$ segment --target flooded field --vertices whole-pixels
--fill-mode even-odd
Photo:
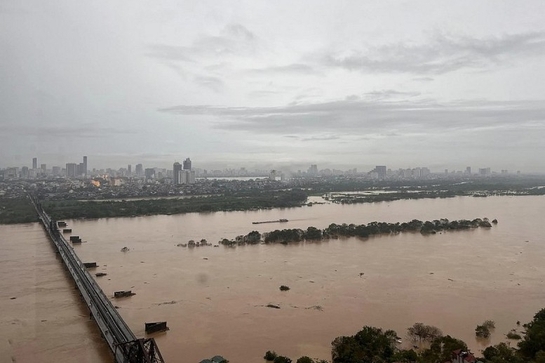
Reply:
[[[85,242],[75,249],[83,261],[96,261],[99,266],[95,271],[108,273],[97,280],[108,296],[117,290],[133,290],[135,297],[114,300],[120,312],[137,336],[144,336],[144,322],[167,320],[170,331],[154,335],[167,362],[196,362],[220,353],[233,363],[262,362],[264,352],[271,349],[295,359],[302,355],[330,359],[330,342],[337,336],[353,334],[367,324],[395,330],[405,339],[406,328],[416,322],[436,325],[445,332],[466,341],[475,352],[488,342],[476,342],[474,328],[486,319],[496,320],[496,328],[490,343],[500,342],[518,320],[526,322],[545,305],[545,266],[541,263],[545,250],[545,227],[541,221],[545,211],[545,199],[541,197],[500,197],[478,198],[460,197],[448,199],[412,200],[356,205],[323,204],[295,209],[106,219],[87,221],[67,221],[74,234],[80,235]],[[66,305],[57,314],[73,312],[71,328],[82,333],[81,346],[64,347],[83,356],[103,357],[104,352],[96,331],[86,318],[84,310],[38,225],[0,226],[4,260],[24,261],[29,248],[35,259],[14,264],[21,271],[16,274],[2,261],[2,276],[14,276],[5,280],[2,295],[2,339],[1,352],[14,350],[4,342],[13,334],[10,323],[22,316],[37,328],[43,319],[35,311],[48,311],[48,306]],[[263,232],[279,228],[325,227],[332,223],[404,222],[414,219],[472,219],[478,217],[498,218],[499,224],[490,229],[450,232],[429,236],[411,233],[360,240],[356,238],[290,245],[261,245],[232,248],[220,247],[181,248],[176,244],[203,238],[214,244],[222,237],[230,238],[256,230]],[[21,286],[24,280],[34,296],[25,309],[9,299]],[[18,342],[37,342],[43,336],[30,329],[21,329]],[[287,218],[288,223],[252,225],[253,221],[277,220]],[[45,331],[45,343],[60,340],[53,332]],[[48,290],[58,285],[64,286],[65,298]],[[280,285],[289,285],[290,291],[280,292]],[[58,322],[52,317],[43,318],[62,325],[61,314]],[[58,277],[50,288],[46,281]],[[279,305],[280,309],[267,308],[267,304]],[[10,242],[19,235],[19,243]],[[120,252],[124,246],[131,251]]]

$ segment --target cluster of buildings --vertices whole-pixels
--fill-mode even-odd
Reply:
[[[197,178],[208,178],[241,177],[247,178],[266,177],[270,180],[277,180],[286,181],[290,179],[343,176],[375,180],[394,179],[422,179],[451,177],[484,176],[490,176],[500,174],[504,176],[509,174],[508,170],[501,170],[501,172],[493,172],[490,167],[479,168],[477,172],[472,172],[472,168],[468,166],[463,170],[454,170],[444,169],[444,173],[432,173],[428,167],[421,167],[393,170],[384,165],[378,165],[369,172],[360,172],[355,168],[347,170],[327,169],[318,169],[318,164],[311,164],[307,171],[267,170],[259,170],[249,171],[244,167],[237,169],[212,170],[194,169],[190,158],[186,158],[182,163],[174,162],[172,169],[158,168],[144,168],[141,163],[135,165],[134,170],[130,164],[125,168],[115,169],[88,169],[88,158],[84,155],[81,163],[66,163],[65,167],[54,166],[49,170],[46,164],[38,164],[38,158],[34,157],[32,161],[32,167],[24,166],[20,168],[12,167],[0,170],[0,180],[64,178],[75,179],[104,178],[112,178],[119,179],[119,183],[123,183],[123,179],[134,178],[149,182],[171,183],[175,185],[195,184]]]
[[[47,169],[47,165],[43,163],[38,166],[38,158],[34,157],[32,160],[32,168],[25,166],[20,168],[16,167],[10,167],[3,170],[2,174],[0,170],[0,178],[2,175],[4,179],[34,179],[52,177],[84,178],[87,177],[87,156],[83,156],[83,159],[81,163],[66,163],[65,169],[58,166],[54,166],[50,169]]]
[[[176,161],[173,165],[173,184],[175,185],[190,184],[194,184],[196,180],[196,172],[191,169],[191,161],[189,157],[183,161],[183,165]]]

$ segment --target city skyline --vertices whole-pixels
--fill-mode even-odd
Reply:
[[[128,164],[127,167],[111,168],[104,168],[96,167],[88,169],[87,156],[82,156],[83,163],[66,163],[66,167],[54,165],[47,169],[47,164],[41,163],[38,169],[38,157],[32,157],[32,168],[25,166],[12,166],[8,168],[0,168],[0,172],[6,172],[13,175],[14,171],[22,178],[35,178],[41,175],[64,176],[73,178],[82,177],[103,172],[119,172],[124,176],[147,177],[151,175],[155,176],[156,172],[161,173],[162,177],[172,178],[174,184],[191,184],[195,182],[195,177],[218,174],[224,174],[243,175],[249,173],[253,175],[260,172],[263,176],[270,175],[281,175],[285,173],[292,174],[317,175],[340,174],[354,175],[375,174],[379,178],[383,178],[389,175],[395,175],[406,177],[424,177],[431,174],[462,174],[466,175],[521,174],[520,170],[511,170],[505,169],[495,170],[490,167],[477,167],[467,166],[461,169],[453,169],[431,170],[427,166],[405,167],[394,168],[383,165],[378,165],[371,169],[365,170],[354,168],[342,169],[319,168],[317,164],[310,164],[309,168],[295,170],[291,168],[271,169],[249,169],[243,166],[236,168],[208,169],[199,167],[193,169],[191,160],[188,156],[182,163],[175,161],[170,168],[154,166],[144,168],[142,163],[135,164],[134,174],[132,170],[132,164]],[[528,173],[532,175],[541,173]]]
[[[241,166],[266,169],[305,168],[314,163],[327,167],[368,169],[380,164],[401,167],[425,165],[434,170],[463,169],[468,165],[529,172],[544,172],[545,91],[541,85],[545,79],[545,23],[541,20],[545,5],[542,1],[463,1],[444,3],[431,1],[336,2],[329,1],[231,2],[204,1],[193,5],[170,0],[157,4],[134,1],[129,7],[107,1],[91,4],[62,0],[55,3],[6,0],[0,6],[0,45],[3,56],[0,62],[0,168],[25,165],[38,153],[45,164],[61,166],[71,162],[74,153],[87,155],[94,165],[106,168],[138,163],[167,167],[183,155],[197,155],[201,166],[211,169]]]

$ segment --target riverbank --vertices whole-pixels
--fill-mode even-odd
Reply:
[[[150,197],[135,199],[123,199],[59,200],[54,197],[38,193],[39,198],[47,212],[55,219],[64,219],[68,218],[83,219],[161,215],[171,215],[189,213],[267,210],[277,208],[288,208],[311,206],[316,203],[306,203],[309,196],[320,196],[320,203],[353,204],[370,203],[417,199],[440,199],[464,196],[481,198],[495,196],[545,196],[545,187],[540,185],[541,180],[516,180],[505,181],[492,179],[478,183],[472,182],[452,183],[440,182],[432,183],[427,181],[396,183],[391,182],[379,187],[363,184],[351,183],[331,184],[325,183],[293,189],[253,190],[243,192],[169,197]],[[26,223],[37,221],[37,217],[27,197],[0,198],[0,224]]]

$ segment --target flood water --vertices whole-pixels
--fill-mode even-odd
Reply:
[[[144,322],[167,321],[170,331],[154,335],[166,362],[195,362],[220,354],[235,363],[262,362],[265,351],[272,350],[295,359],[303,355],[330,360],[330,342],[337,336],[354,334],[366,324],[396,330],[407,345],[406,328],[417,322],[436,325],[446,333],[466,341],[474,351],[503,340],[505,334],[516,326],[516,321],[527,322],[540,309],[545,307],[545,226],[542,221],[545,211],[545,197],[458,197],[447,199],[427,199],[353,205],[326,204],[292,209],[107,219],[66,222],[85,242],[75,248],[82,261],[99,263],[96,272],[106,272],[108,276],[97,278],[107,296],[118,290],[133,290],[135,297],[114,300],[120,313],[137,336],[144,337]],[[48,329],[37,335],[37,326],[64,326],[62,315],[72,313],[69,328],[83,334],[81,342],[64,348],[84,357],[106,356],[105,362],[111,361],[102,343],[96,342],[97,331],[90,327],[84,310],[38,225],[0,226],[2,249],[1,272],[4,277],[1,306],[3,312],[0,353],[16,351],[5,339],[17,335],[18,343],[65,344]],[[492,228],[449,232],[428,236],[413,233],[374,237],[364,240],[354,238],[288,245],[182,248],[175,245],[203,238],[214,244],[222,237],[230,238],[256,230],[263,232],[278,228],[326,227],[331,223],[405,222],[414,219],[472,219],[478,217],[498,218],[499,223]],[[487,319],[495,320],[496,328],[489,342],[476,342],[473,329]],[[21,280],[27,282],[31,301],[24,307],[19,299],[9,300],[22,286]],[[10,323],[21,320],[20,315],[33,327],[12,332]],[[252,221],[275,220],[289,218],[289,223],[252,225]],[[40,311],[48,312],[58,305],[62,308],[46,318],[47,322],[41,323]],[[280,292],[279,285],[289,285],[290,291]],[[267,308],[267,304],[279,305],[280,309]],[[17,261],[8,269],[7,260]],[[35,260],[25,261],[30,252]],[[125,246],[130,252],[119,252]]]
[[[81,299],[67,271],[63,268],[62,261],[55,253],[40,223],[7,226],[0,224],[0,312],[0,362],[34,363],[111,362],[111,355],[94,322],[89,319],[88,311]]]

